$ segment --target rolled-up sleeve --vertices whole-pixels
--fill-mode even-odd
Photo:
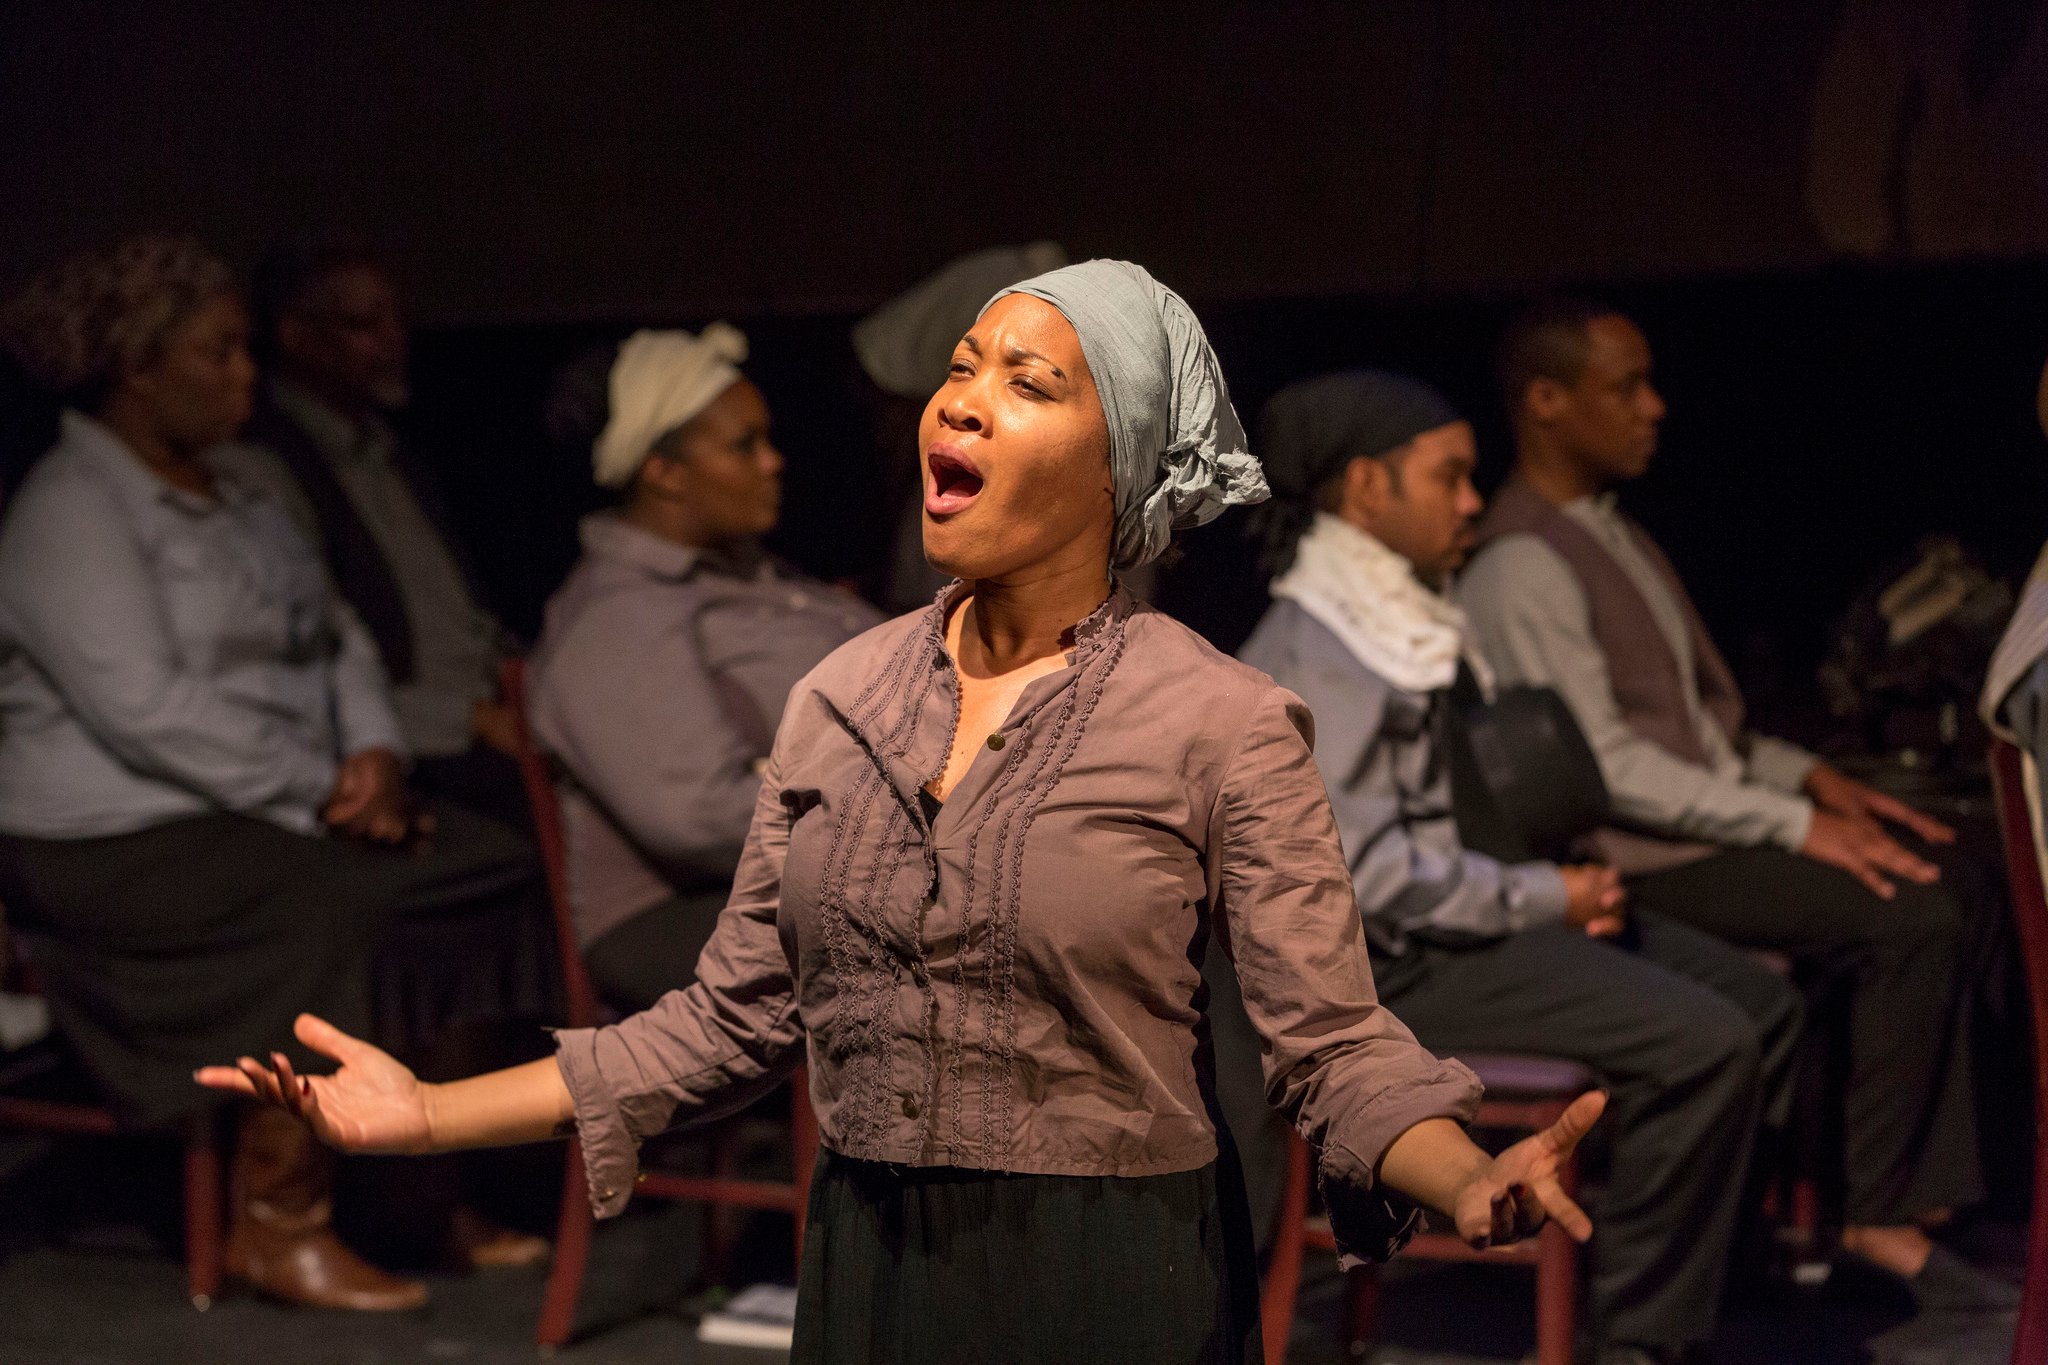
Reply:
[[[803,1038],[794,979],[776,927],[790,816],[779,800],[776,760],[772,756],[728,905],[700,959],[697,982],[612,1027],[558,1031],[558,1062],[571,1095],[586,1165],[592,1209],[602,1218],[623,1210],[637,1177],[639,1143],[673,1126],[712,1119],[743,1107],[774,1087],[801,1062]]]
[[[1301,700],[1276,686],[1253,705],[1239,747],[1225,768],[1214,817],[1221,843],[1220,896],[1223,943],[1235,962],[1248,1016],[1260,1036],[1268,1097],[1316,1151],[1316,1169],[1340,1247],[1349,1258],[1383,1259],[1399,1246],[1413,1223],[1413,1207],[1376,1186],[1380,1162],[1397,1137],[1419,1122],[1437,1117],[1469,1122],[1476,1112],[1481,1086],[1467,1067],[1432,1056],[1376,998],[1359,914],[1328,801],[1311,755],[1312,722]]]
[[[1771,736],[1753,733],[1746,736],[1745,771],[1750,781],[1788,795],[1798,795],[1820,760],[1816,755],[1800,746]]]
[[[77,478],[45,484],[12,511],[0,548],[0,587],[10,632],[60,694],[69,710],[99,743],[137,771],[190,790],[229,810],[317,810],[333,788],[335,758],[307,741],[304,728],[225,692],[209,678],[186,669],[153,586],[151,571],[117,507],[92,482]]]

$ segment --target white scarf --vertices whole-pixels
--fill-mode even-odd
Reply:
[[[1426,693],[1449,687],[1454,682],[1467,635],[1466,615],[1447,598],[1418,582],[1408,561],[1369,534],[1334,515],[1320,511],[1299,543],[1293,565],[1271,585],[1271,595],[1292,601],[1333,632],[1360,662],[1395,686],[1410,692]],[[1483,691],[1490,691],[1492,679],[1476,655],[1469,661]]]

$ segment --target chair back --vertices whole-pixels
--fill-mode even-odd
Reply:
[[[2033,1201],[2025,1291],[2011,1365],[2048,1365],[2048,888],[2044,888],[2021,753],[2013,744],[1998,739],[1990,752],[1991,775],[2033,1023],[2034,1097],[2037,1134]]]
[[[554,766],[535,740],[530,726],[524,659],[508,657],[500,666],[500,697],[514,714],[517,745],[516,760],[529,806],[549,896],[567,1007],[567,1023],[572,1027],[592,1027],[604,1022],[592,981],[584,965],[568,883],[566,847]]]

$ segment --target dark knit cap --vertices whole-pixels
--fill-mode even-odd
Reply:
[[[1292,563],[1295,546],[1314,518],[1316,493],[1355,458],[1382,456],[1422,434],[1463,419],[1434,388],[1407,376],[1385,370],[1353,370],[1328,374],[1290,384],[1268,401],[1261,415],[1257,452],[1274,496],[1254,513],[1254,524],[1263,544],[1262,557],[1267,574],[1276,576]]]

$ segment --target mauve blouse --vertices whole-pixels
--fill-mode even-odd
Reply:
[[[560,1033],[558,1060],[572,1095],[598,1213],[619,1212],[635,1183],[638,1142],[666,1128],[737,1110],[805,1062],[825,1146],[859,1160],[1020,1173],[1133,1176],[1192,1170],[1216,1158],[1201,964],[1208,933],[1220,933],[1237,966],[1248,1014],[1262,1036],[1268,1094],[1317,1150],[1319,1181],[1347,1251],[1384,1256],[1411,1220],[1374,1186],[1380,1157],[1404,1130],[1429,1117],[1471,1118],[1480,1086],[1464,1066],[1435,1058],[1376,1000],[1358,912],[1326,794],[1311,757],[1312,720],[1298,698],[1120,589],[1076,631],[1069,667],[1031,683],[930,822],[917,795],[944,767],[958,720],[957,678],[944,644],[945,612],[954,588],[931,608],[877,626],[833,653],[790,694],[728,907],[690,985],[616,1026]]]

